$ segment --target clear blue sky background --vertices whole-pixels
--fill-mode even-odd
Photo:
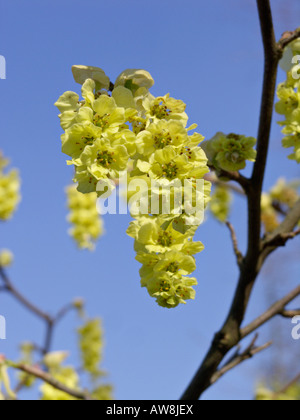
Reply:
[[[102,0],[27,0],[1,0],[0,21],[0,53],[7,59],[7,81],[0,80],[1,148],[21,172],[23,201],[13,221],[0,226],[0,248],[7,247],[14,250],[16,261],[10,272],[11,278],[24,293],[42,307],[54,313],[73,297],[82,296],[86,299],[89,314],[103,317],[106,332],[105,367],[110,374],[109,379],[115,386],[115,396],[120,399],[178,399],[196,370],[215,332],[223,322],[237,281],[237,271],[227,230],[216,222],[209,221],[199,229],[198,238],[204,242],[206,249],[197,259],[197,300],[175,310],[160,309],[139,285],[139,264],[135,262],[132,239],[125,235],[130,216],[109,216],[105,218],[106,234],[93,254],[78,251],[67,234],[64,188],[70,181],[72,174],[60,150],[60,125],[53,103],[66,90],[80,90],[72,78],[71,67],[74,63],[103,67],[112,80],[125,68],[144,68],[151,72],[156,81],[153,94],[168,93],[187,102],[190,120],[199,124],[199,131],[208,139],[218,131],[244,133],[255,137],[257,130],[262,80],[263,56],[255,0],[211,0],[207,2],[196,0]],[[7,296],[0,295],[0,313],[7,318],[8,340],[0,343],[0,352],[11,358],[17,358],[17,343],[23,340],[42,341],[44,332],[43,325]],[[256,380],[263,375],[269,356],[261,356],[228,375],[206,394],[205,399],[251,399]],[[274,122],[266,188],[270,187],[283,172],[290,179],[300,175],[299,166],[286,160],[287,151],[280,148],[280,130]],[[298,0],[272,0],[277,35],[300,26],[300,9]],[[78,363],[74,330],[77,318],[71,315],[58,327],[53,349],[72,349],[71,362]],[[266,306],[265,283],[262,275],[254,294],[247,319],[252,319]],[[281,290],[288,291],[299,281],[299,258],[284,267]],[[233,215],[243,250],[245,246],[245,205],[238,199]],[[294,352],[299,352],[300,343],[292,343],[289,334],[291,325],[286,321],[287,337]],[[299,239],[287,249],[299,255]],[[259,339],[262,343],[268,334],[266,330]],[[25,399],[33,396],[25,393]],[[275,264],[276,256],[269,267]]]

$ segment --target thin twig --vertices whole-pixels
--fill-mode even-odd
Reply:
[[[272,345],[272,341],[269,342],[259,347],[255,347],[255,343],[250,346],[241,354],[239,354],[218,371],[215,374],[212,378],[211,383],[212,386],[215,383],[220,379],[226,374],[245,361],[253,357],[258,354],[267,349]]]
[[[282,37],[278,43],[278,48],[281,53],[283,53],[284,49],[291,43],[297,39],[300,38],[300,29],[298,29],[296,30],[291,32],[289,31],[285,32]]]
[[[0,266],[0,276],[2,279],[4,283],[6,290],[10,292],[16,299],[30,311],[47,322],[51,319],[50,315],[46,313],[33,304],[18,291],[14,286],[8,277],[3,268],[3,267]]]
[[[1,289],[2,291],[6,291],[10,293],[27,309],[35,315],[46,322],[46,334],[45,343],[43,349],[41,350],[43,355],[47,354],[51,350],[51,346],[53,337],[54,328],[70,310],[74,308],[74,305],[70,304],[62,308],[54,318],[39,308],[22,295],[16,288],[11,281],[5,271],[3,267],[0,266],[0,276],[4,284]]]
[[[259,317],[247,326],[241,330],[241,338],[244,338],[255,331],[267,322],[273,318],[278,315],[282,315],[285,310],[286,306],[297,298],[300,294],[300,286],[299,286],[293,290],[293,291],[273,305],[264,313]]]
[[[226,225],[230,232],[233,245],[234,252],[236,256],[238,265],[240,268],[243,262],[244,258],[244,257],[242,253],[239,249],[237,236],[233,225],[228,221],[227,220]]]
[[[55,323],[57,323],[63,319],[67,314],[75,309],[75,307],[73,303],[70,303],[62,308],[57,314],[54,318]]]
[[[287,213],[282,207],[280,203],[276,201],[273,201],[272,203],[272,207],[280,214],[283,216],[286,216],[287,214]]]
[[[281,312],[280,313],[281,316],[285,318],[293,318],[297,316],[300,316],[300,309],[296,309],[298,310],[284,310]]]
[[[300,229],[297,230],[297,231],[285,233],[280,233],[275,236],[272,236],[270,240],[265,240],[263,246],[264,247],[284,247],[288,241],[295,238],[300,235]]]
[[[245,196],[245,193],[243,189],[236,185],[232,183],[228,182],[222,181],[216,176],[215,172],[212,172],[208,174],[203,178],[206,180],[217,186],[223,187],[226,188],[231,191],[238,194],[238,195]]]
[[[44,348],[42,352],[45,356],[51,349],[51,347],[53,339],[54,330],[57,324],[72,310],[74,310],[74,305],[72,304],[68,304],[59,311],[56,316],[51,319],[48,323],[46,332],[46,336]]]
[[[284,239],[284,235],[288,235],[286,241],[290,239],[290,235],[294,236],[298,235],[298,229],[295,234],[294,230],[298,224],[300,220],[300,198],[295,205],[289,212],[281,224],[272,234],[267,236],[264,240],[261,246],[262,250],[260,257],[258,266],[258,270],[260,270],[268,256],[278,249],[278,245],[276,245],[277,239],[283,237]]]
[[[243,189],[243,191],[247,192],[249,188],[249,184],[250,182],[248,178],[244,177],[241,173],[237,172],[231,172],[223,170],[216,170],[215,167],[211,166],[210,165],[210,169],[214,171],[217,175],[220,178],[224,178],[235,182],[239,184]]]
[[[39,368],[22,364],[8,363],[12,367],[25,373],[31,376],[33,376],[47,383],[56,389],[65,393],[77,399],[82,400],[92,400],[92,398],[85,392],[72,389],[66,386],[54,378],[48,373],[43,371]]]

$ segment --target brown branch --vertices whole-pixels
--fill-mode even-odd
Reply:
[[[273,115],[279,58],[275,36],[271,9],[270,0],[257,0],[264,50],[265,61],[264,68],[264,77],[259,126],[257,142],[257,158],[254,167],[251,180],[251,191],[249,195],[248,205],[249,209],[249,236],[248,249],[252,250],[253,256],[258,257],[261,231],[261,197],[269,147],[271,127]]]
[[[281,224],[272,234],[267,236],[264,240],[262,244],[262,250],[261,255],[259,260],[258,269],[260,269],[269,255],[273,253],[279,246],[284,246],[287,241],[299,235],[299,230],[293,232],[300,220],[300,198],[295,205],[290,211],[284,220]],[[279,244],[277,243],[279,239]]]
[[[237,262],[239,267],[242,265],[244,257],[240,250],[239,249],[237,236],[233,225],[228,221],[227,220],[226,225],[230,232],[234,250],[234,252],[237,258]]]
[[[239,195],[245,196],[245,193],[243,189],[242,189],[238,186],[232,183],[221,181],[214,172],[212,172],[208,174],[203,178],[206,180],[217,186],[223,187],[226,188],[231,191],[238,194]]]
[[[0,276],[2,279],[4,284],[5,290],[9,292],[24,306],[31,312],[40,318],[48,322],[50,321],[51,317],[46,313],[33,304],[20,293],[14,286],[8,277],[3,268],[3,267],[0,266]]]
[[[253,357],[258,354],[267,349],[272,345],[271,341],[261,346],[257,347],[255,345],[258,336],[255,337],[255,338],[247,349],[241,354],[236,354],[234,358],[233,358],[223,367],[218,371],[215,374],[212,378],[211,383],[212,386],[215,383],[230,371],[241,364],[245,361]]]
[[[42,354],[45,355],[49,353],[51,349],[52,341],[53,341],[54,327],[55,325],[53,320],[51,319],[47,324],[46,333],[45,344],[43,349],[42,350]]]
[[[48,373],[43,371],[39,368],[22,364],[18,364],[10,363],[11,367],[21,371],[31,376],[33,376],[47,383],[56,389],[65,393],[77,399],[82,400],[92,400],[88,393],[72,389],[66,386],[54,378]]]
[[[287,215],[287,213],[282,207],[280,203],[276,201],[273,201],[272,204],[272,206],[280,215],[285,216]]]
[[[51,350],[51,346],[53,339],[54,330],[57,324],[72,310],[74,310],[74,305],[72,304],[68,304],[59,311],[55,317],[51,318],[48,323],[47,326],[45,344],[44,349],[43,347],[42,352],[45,356]]]
[[[55,317],[51,316],[39,308],[22,295],[16,288],[11,281],[5,271],[3,267],[0,266],[0,276],[4,284],[0,289],[2,291],[8,292],[27,309],[32,313],[42,320],[46,322],[46,335],[44,347],[41,350],[42,354],[46,354],[50,352],[53,336],[54,328],[61,319],[72,309],[74,309],[74,305],[70,304],[61,309]]]
[[[63,319],[67,314],[75,309],[75,307],[73,303],[70,303],[62,308],[57,314],[54,318],[54,322],[57,323]]]
[[[209,166],[211,170],[213,170],[219,178],[225,178],[229,180],[233,181],[239,184],[243,189],[243,191],[247,192],[248,191],[250,182],[248,178],[244,177],[241,173],[237,172],[231,172],[223,170],[218,169],[218,170],[213,166]]]
[[[280,313],[281,316],[285,318],[293,318],[297,316],[300,316],[300,309],[296,309],[298,310],[285,310]]]
[[[291,43],[297,39],[300,38],[300,29],[298,29],[296,30],[291,32],[289,31],[285,32],[282,37],[278,43],[278,50],[283,54],[284,49]]]
[[[284,247],[288,241],[300,235],[300,228],[299,230],[292,232],[284,233],[280,233],[275,236],[273,236],[270,240],[266,241],[265,242],[263,246],[266,247]]]
[[[282,315],[285,311],[286,306],[297,298],[300,294],[300,286],[296,288],[286,296],[277,302],[273,305],[263,314],[247,326],[241,330],[241,337],[242,339],[248,336],[277,315]]]
[[[243,321],[257,276],[259,272],[257,268],[261,251],[261,197],[268,153],[275,95],[278,64],[280,56],[277,47],[274,31],[271,9],[269,0],[257,0],[265,54],[265,64],[262,100],[258,136],[257,157],[250,184],[248,180],[246,189],[248,205],[248,245],[247,254],[241,266],[241,271],[238,284],[230,311],[223,327],[216,335],[209,351],[202,364],[182,397],[183,400],[197,400],[210,385],[213,376],[227,353],[240,342],[241,337],[240,328]]]

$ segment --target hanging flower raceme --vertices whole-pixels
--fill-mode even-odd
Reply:
[[[280,178],[270,192],[270,196],[275,203],[277,203],[287,209],[287,210],[292,209],[299,199],[299,191],[300,185],[299,181],[287,182],[284,178]]]
[[[293,58],[300,55],[300,38],[292,43],[286,48],[283,59],[281,63],[282,68],[287,72],[287,78],[285,82],[278,85],[277,94],[279,100],[276,104],[276,112],[284,117],[284,121],[280,121],[279,123],[283,128],[282,132],[285,136],[283,139],[283,148],[293,148],[293,152],[289,157],[289,159],[294,160],[298,163],[300,163],[300,83],[299,66],[298,61],[294,61]]]
[[[18,205],[20,201],[20,179],[18,171],[14,169],[8,172],[5,171],[9,163],[3,156],[0,151],[0,220],[5,221],[11,219],[11,218],[16,210]]]
[[[92,319],[87,322],[78,330],[79,338],[79,345],[81,352],[81,357],[84,369],[91,374],[95,378],[102,375],[100,369],[99,371],[99,366],[102,361],[103,341],[103,334],[101,320],[97,319]]]
[[[71,366],[62,366],[62,364],[68,356],[68,353],[64,352],[54,352],[46,355],[44,359],[44,363],[52,377],[65,386],[70,389],[79,390],[79,376],[75,369]],[[76,399],[68,394],[53,387],[49,383],[45,383],[40,387],[41,397],[41,401],[75,401]]]
[[[60,115],[61,125],[65,132],[62,136],[62,151],[72,159],[67,163],[75,166],[75,176],[74,181],[78,183],[78,191],[83,193],[96,192],[98,182],[111,189],[113,185],[112,181],[119,176],[119,172],[125,170],[131,153],[135,153],[135,147],[131,147],[135,142],[135,136],[125,124],[131,116],[138,112],[134,109],[128,109],[118,106],[114,98],[109,95],[108,91],[104,90],[97,91],[98,82],[87,78],[82,87],[83,100],[79,102],[79,96],[73,92],[67,92],[60,97],[56,104],[61,113]],[[126,92],[126,88],[120,88]]]
[[[203,177],[209,172],[206,155],[199,145],[204,139],[199,133],[189,134],[197,125],[186,128],[188,119],[185,109],[186,105],[181,101],[172,98],[168,95],[155,98],[149,94],[142,103],[143,110],[138,116],[138,125],[133,124],[133,129],[136,133],[137,155],[133,157],[134,167],[130,174],[130,182],[144,182],[146,186],[145,191],[146,205],[140,213],[135,210],[141,208],[144,203],[140,199],[140,206],[132,206],[131,211],[132,215],[136,220],[132,222],[127,232],[135,241],[136,259],[143,265],[140,271],[141,279],[141,286],[147,288],[149,295],[155,298],[160,307],[173,308],[195,297],[193,286],[197,285],[197,279],[189,276],[197,269],[194,255],[204,250],[203,244],[193,240],[196,231],[202,220],[197,213],[201,207],[203,212],[209,200],[211,185]],[[197,203],[192,212],[191,209],[193,201]]]
[[[217,185],[211,197],[211,200],[209,204],[209,209],[212,214],[219,222],[224,223],[227,221],[230,213],[232,200],[232,195],[226,185]]]
[[[274,207],[272,198],[271,198],[270,194],[266,193],[262,193],[261,207],[262,211],[261,216],[262,223],[264,227],[266,233],[272,233],[280,225],[280,221],[279,216],[277,212]]]
[[[97,210],[97,193],[82,194],[78,192],[75,185],[71,185],[66,190],[68,201],[68,206],[70,213],[67,220],[73,225],[69,231],[69,232],[77,244],[79,248],[93,250],[97,241],[103,234],[103,222]]]
[[[129,205],[134,219],[127,233],[134,238],[138,261],[145,261],[141,270],[142,284],[162,307],[174,307],[196,296],[192,287],[197,283],[196,278],[188,277],[195,269],[195,254],[203,250],[203,244],[192,241],[197,228],[202,222],[204,209],[209,201],[211,184],[204,180],[204,176],[209,172],[206,155],[199,145],[204,139],[199,133],[190,134],[196,125],[187,128],[188,117],[185,111],[186,105],[180,100],[174,99],[169,95],[154,97],[148,92],[155,82],[150,74],[144,70],[129,69],[120,74],[114,84],[110,82],[103,70],[93,67],[73,66],[73,73],[75,80],[82,85],[82,101],[75,92],[67,92],[60,97],[56,104],[60,112],[61,125],[65,132],[62,136],[62,151],[70,157],[68,164],[75,167],[74,181],[78,183],[78,191],[85,194],[95,192],[100,196],[105,192],[111,193],[115,187],[115,181],[124,170],[129,171],[128,199],[132,198],[133,193],[129,185],[138,184],[143,194],[144,205],[136,206]],[[166,259],[171,262],[165,266],[157,264]],[[157,261],[152,267],[148,259]],[[144,274],[145,266],[151,273]],[[145,211],[132,211],[138,207]],[[166,203],[170,207],[165,210]]]
[[[280,178],[274,186],[270,190],[268,193],[263,193],[262,198],[262,222],[264,226],[266,233],[270,233],[280,226],[282,216],[283,216],[291,209],[292,209],[299,199],[300,196],[299,191],[300,185],[298,181],[293,182],[288,182],[284,179]]]

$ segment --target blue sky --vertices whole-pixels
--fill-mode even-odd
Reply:
[[[114,384],[116,397],[120,399],[178,399],[196,370],[215,332],[220,326],[227,312],[237,280],[237,271],[227,230],[212,220],[201,226],[197,235],[207,248],[197,259],[197,277],[199,281],[196,301],[171,311],[159,308],[139,286],[138,264],[134,259],[133,242],[125,233],[130,216],[105,216],[106,233],[93,254],[78,251],[67,234],[64,188],[70,182],[72,175],[60,150],[61,129],[53,103],[66,90],[79,90],[72,77],[71,68],[73,64],[101,66],[112,80],[125,68],[143,68],[150,71],[156,82],[152,94],[159,95],[167,93],[186,102],[190,121],[199,123],[199,131],[208,139],[218,131],[243,133],[252,136],[256,136],[261,92],[263,60],[261,40],[254,0],[212,0],[208,2],[173,0],[153,1],[123,0],[100,1],[92,0],[27,0],[0,0],[0,52],[7,60],[7,80],[0,80],[1,148],[21,172],[23,200],[12,222],[1,225],[0,248],[11,248],[15,254],[15,265],[10,271],[11,278],[30,299],[53,313],[74,297],[84,296],[90,316],[102,316],[106,330],[105,369],[110,373],[109,380]],[[0,343],[0,352],[16,359],[18,342],[28,340],[42,341],[44,332],[43,325],[7,296],[0,295],[0,313],[7,318],[8,340]],[[251,399],[256,381],[262,376],[269,356],[261,356],[228,375],[204,396],[210,399]],[[282,149],[280,129],[275,122],[265,188],[271,187],[282,173],[289,179],[300,175],[299,166],[286,160],[288,152]],[[299,26],[300,9],[298,0],[272,0],[277,35]],[[53,349],[73,351],[70,361],[76,363],[77,352],[74,331],[78,319],[71,315],[58,327]],[[254,317],[266,306],[266,270],[256,287],[247,319]],[[238,198],[232,215],[243,250],[245,245],[245,204]],[[289,291],[299,280],[299,260],[284,265],[282,291]],[[287,251],[299,252],[299,239]],[[292,351],[299,352],[299,343],[291,343]],[[261,341],[269,334],[266,330],[260,336]],[[276,256],[268,266],[275,266]],[[25,393],[24,398],[33,396]]]

